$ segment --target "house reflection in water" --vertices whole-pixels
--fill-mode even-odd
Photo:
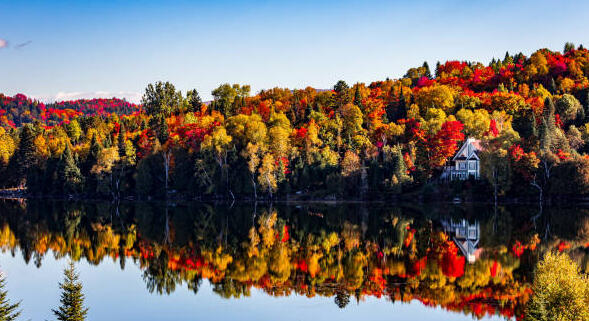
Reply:
[[[480,238],[480,226],[477,220],[474,224],[470,224],[467,220],[464,219],[458,223],[452,220],[442,220],[441,223],[445,231],[450,235],[469,263],[474,263],[479,256],[481,250],[477,248]]]

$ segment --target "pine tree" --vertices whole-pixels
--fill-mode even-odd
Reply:
[[[424,61],[423,65],[421,66],[425,69],[424,76],[428,78],[429,79],[433,78],[432,77],[430,69],[428,64],[427,61]]]
[[[125,156],[126,148],[126,144],[125,140],[126,132],[125,126],[122,124],[121,124],[118,137],[118,143],[117,145],[119,153],[120,156],[123,157]]]
[[[34,129],[31,124],[27,124],[23,127],[19,137],[19,144],[14,156],[12,159],[13,164],[10,164],[9,167],[15,169],[14,175],[19,184],[24,182],[29,169],[34,167],[37,159],[36,154],[36,148],[34,142],[36,135]]]
[[[401,90],[401,93],[399,98],[399,102],[395,118],[395,120],[396,120],[408,117],[407,116],[407,104],[403,90]]]
[[[61,306],[57,309],[53,309],[52,311],[59,321],[80,321],[85,320],[88,309],[84,307],[84,296],[82,292],[82,284],[78,281],[80,276],[76,273],[74,263],[70,262],[68,267],[64,271],[64,281],[58,285],[62,291],[60,302],[61,302]]]
[[[62,187],[64,193],[75,193],[80,191],[83,184],[83,177],[80,170],[77,165],[74,158],[68,143],[66,147],[64,152],[61,157],[60,162],[58,169],[58,173],[60,180],[63,185]]]
[[[95,134],[92,138],[90,146],[90,150],[86,160],[86,162],[89,167],[88,166],[88,171],[90,170],[93,165],[95,165],[98,159],[100,153],[102,149],[102,147],[99,141],[97,139]]]
[[[153,129],[155,131],[157,139],[158,139],[161,144],[163,144],[168,140],[169,136],[169,131],[166,119],[163,115],[160,114],[155,116],[151,118],[149,122],[150,126],[149,127]]]
[[[202,105],[202,101],[196,89],[192,89],[194,90],[189,90],[186,95],[186,99],[188,107],[188,112],[195,112],[200,111],[201,105]]]
[[[540,144],[540,149],[544,151],[550,151],[554,138],[554,134],[556,130],[554,113],[555,107],[553,102],[551,98],[546,98],[545,103],[542,119],[538,132]]]
[[[566,42],[564,48],[564,52],[565,54],[571,52],[569,51],[573,51],[575,49],[575,45],[574,44],[570,42]]]
[[[18,310],[20,302],[13,304],[10,303],[7,296],[7,291],[5,290],[6,282],[3,274],[0,273],[0,321],[10,321],[15,320],[19,317],[22,311]]]
[[[354,104],[359,107],[362,108],[362,99],[359,86],[357,86],[356,89],[354,99]]]

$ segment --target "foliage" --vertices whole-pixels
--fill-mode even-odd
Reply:
[[[82,284],[78,281],[79,276],[76,272],[74,263],[70,260],[68,267],[64,269],[64,281],[58,284],[62,292],[60,301],[62,305],[57,309],[52,310],[57,319],[61,321],[80,321],[85,320],[88,309],[84,307],[84,296],[82,292]]]
[[[20,306],[20,302],[15,303],[11,303],[8,298],[8,292],[9,291],[5,290],[6,284],[6,280],[4,274],[0,274],[0,320],[5,321],[10,321],[17,320],[20,315],[22,311],[18,310]]]
[[[557,254],[548,252],[542,261],[538,263],[534,279],[533,288],[534,294],[529,303],[526,312],[525,320],[535,320],[539,321],[544,320],[589,320],[589,280],[586,275],[580,274],[578,266],[564,253]]]
[[[115,99],[83,100],[45,104],[20,94],[13,96],[0,95],[0,175],[3,187],[26,186],[31,193],[61,195],[69,194],[116,198],[129,197],[193,197],[240,198],[289,197],[294,194],[303,197],[346,197],[382,199],[391,193],[414,192],[435,180],[448,160],[467,137],[489,142],[482,174],[499,195],[519,197],[539,193],[544,200],[563,194],[587,193],[584,187],[574,190],[562,188],[566,176],[585,178],[583,159],[589,150],[589,98],[589,49],[567,45],[564,53],[541,49],[527,57],[520,53],[487,64],[461,61],[440,62],[433,76],[427,63],[409,70],[402,79],[350,84],[338,80],[332,90],[272,88],[253,94],[249,85],[224,83],[212,91],[213,101],[204,104],[195,88],[184,95],[167,81],[147,85],[141,106]],[[62,185],[54,181],[68,177]]]

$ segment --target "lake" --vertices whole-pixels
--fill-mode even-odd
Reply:
[[[22,300],[23,319],[41,320],[54,319],[51,310],[59,305],[58,283],[63,279],[62,271],[69,260],[74,260],[84,286],[89,320],[182,320],[186,319],[243,320],[287,320],[328,319],[349,320],[471,320],[478,317],[487,320],[514,319],[521,315],[530,296],[534,267],[541,253],[550,250],[567,251],[587,273],[589,257],[589,210],[581,207],[541,209],[533,205],[494,208],[488,205],[416,204],[389,205],[377,203],[324,204],[318,203],[285,204],[171,203],[127,203],[0,200],[0,269],[5,273],[10,300]]]

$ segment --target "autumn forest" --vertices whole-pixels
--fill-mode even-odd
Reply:
[[[341,80],[330,89],[301,89],[273,88],[252,94],[249,85],[224,84],[212,91],[213,101],[203,103],[196,89],[181,93],[170,82],[157,82],[146,87],[141,105],[114,98],[43,103],[20,94],[13,96],[0,95],[0,180],[3,188],[19,188],[30,196],[45,196],[114,199],[324,199],[332,200],[351,199],[383,200],[407,197],[441,198],[459,195],[485,201],[492,199],[494,193],[501,199],[550,200],[587,194],[589,188],[589,49],[567,43],[562,53],[542,48],[530,55],[506,53],[504,59],[494,59],[487,64],[464,61],[448,61],[431,68],[427,64],[409,69],[402,78],[349,85]],[[439,180],[442,167],[468,137],[479,139],[484,148],[480,155],[482,179],[448,183]]]

